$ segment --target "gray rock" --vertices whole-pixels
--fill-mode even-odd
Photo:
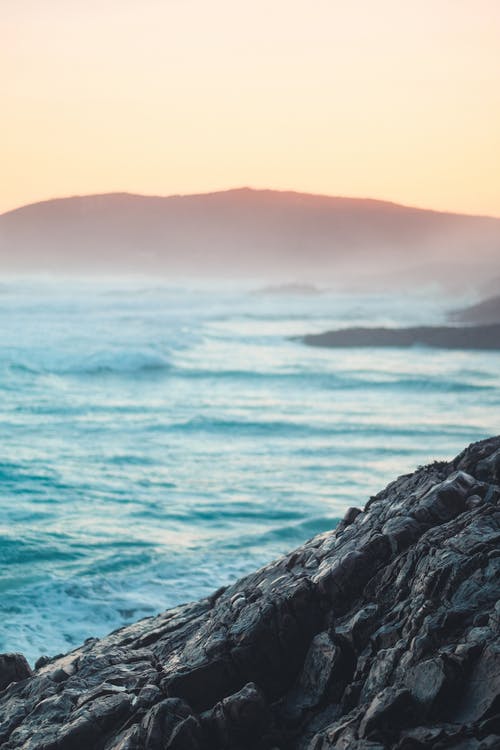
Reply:
[[[100,640],[92,639],[68,655],[39,659],[35,674],[20,655],[0,655],[0,749],[5,750],[165,750],[421,750],[492,750],[500,747],[500,515],[498,477],[499,437],[471,445],[451,463],[436,463],[401,477],[368,501],[363,512],[350,511],[336,529],[313,539],[291,553],[202,601],[186,604],[121,629]]]
[[[201,716],[201,720],[205,731],[206,743],[219,748],[230,748],[247,745],[258,741],[269,725],[270,713],[264,696],[253,683],[248,683],[240,691],[218,703],[212,709]]]
[[[22,654],[15,653],[0,654],[0,691],[7,687],[10,683],[18,682],[32,676],[32,671],[26,659]]]
[[[393,737],[401,727],[412,726],[418,716],[410,691],[404,688],[398,689],[390,685],[378,693],[372,701],[365,712],[359,726],[359,735],[364,738],[374,737],[376,738]]]

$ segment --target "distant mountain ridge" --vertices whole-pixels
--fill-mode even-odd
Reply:
[[[41,271],[71,273],[150,273],[171,276],[256,277],[303,282],[326,281],[352,287],[438,282],[450,287],[480,286],[500,270],[500,219],[439,212],[369,199],[332,197],[302,193],[243,188],[196,195],[159,197],[119,193],[61,198],[28,205],[0,215],[0,268],[2,272]]]

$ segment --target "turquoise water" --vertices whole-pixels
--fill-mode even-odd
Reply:
[[[31,659],[65,650],[90,636],[101,635],[124,623],[209,592],[335,524],[349,505],[359,505],[394,477],[434,458],[450,458],[469,442],[499,432],[500,354],[409,349],[405,350],[324,350],[305,347],[290,337],[342,325],[423,323],[443,320],[445,310],[458,303],[429,293],[400,297],[336,295],[330,291],[313,297],[254,295],[254,285],[159,284],[149,281],[85,282],[13,280],[0,287],[0,442],[0,651],[23,651]]]

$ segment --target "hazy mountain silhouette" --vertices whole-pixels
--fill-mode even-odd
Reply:
[[[500,219],[436,212],[379,201],[244,188],[207,194],[163,197],[116,194],[69,197],[29,205],[0,215],[0,266],[3,272],[46,271],[96,273],[153,273],[167,276],[184,275],[269,278],[278,281],[323,282],[358,287],[437,281],[459,287],[484,284],[500,268]]]
[[[500,295],[489,298],[471,306],[461,309],[452,311],[450,315],[450,319],[456,321],[483,325],[487,325],[496,323],[500,323]]]

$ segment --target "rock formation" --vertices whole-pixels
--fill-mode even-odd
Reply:
[[[368,502],[363,511],[351,508],[336,529],[312,539],[297,550],[202,601],[187,604],[122,629],[101,640],[90,640],[67,656],[40,659],[32,675],[20,656],[0,661],[1,680],[16,679],[0,693],[0,746],[5,750],[224,750],[334,750],[417,750],[424,748],[463,750],[492,750],[500,746],[500,437],[473,444],[451,463],[433,463],[397,480]]]
[[[323,333],[306,335],[298,339],[309,346],[316,346],[337,348],[352,347],[394,347],[425,346],[449,349],[480,350],[500,350],[500,323],[488,325],[474,326],[426,326],[403,328],[350,328],[328,331]]]

